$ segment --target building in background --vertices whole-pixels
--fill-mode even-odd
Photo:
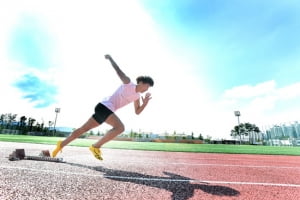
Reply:
[[[277,146],[300,146],[300,123],[297,121],[294,122],[290,123],[285,123],[278,125],[274,125],[269,127],[265,127],[263,130],[263,140],[266,145]]]

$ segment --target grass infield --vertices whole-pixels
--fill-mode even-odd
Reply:
[[[116,141],[111,141],[102,146],[105,148],[126,149],[137,150],[164,151],[173,152],[182,152],[217,153],[245,154],[258,154],[281,155],[300,155],[300,147],[289,147],[267,146],[241,145],[233,145],[211,144],[195,144],[173,143],[167,143],[145,142],[138,142]],[[65,139],[60,137],[31,136],[21,135],[10,135],[0,134],[0,141],[13,142],[29,143],[46,144],[56,144],[58,140]],[[75,146],[87,147],[95,142],[95,140],[89,139],[81,139],[79,138],[68,145]]]

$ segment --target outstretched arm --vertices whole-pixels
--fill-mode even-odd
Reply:
[[[134,102],[135,112],[137,115],[141,113],[147,105],[150,99],[152,98],[150,93],[146,93],[145,97],[141,97],[142,99],[142,105],[140,105],[140,99],[139,99]]]
[[[111,63],[113,67],[117,73],[119,77],[125,85],[126,84],[130,83],[130,78],[127,76],[126,75],[119,67],[110,55],[105,55],[105,58],[109,60]]]

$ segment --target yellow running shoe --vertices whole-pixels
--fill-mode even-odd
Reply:
[[[60,150],[61,152],[62,150],[62,149],[61,145],[62,141],[58,141],[57,144],[56,148],[55,149],[54,151],[53,149],[52,156],[52,157],[56,157],[56,156]]]
[[[101,157],[101,152],[100,148],[95,148],[93,145],[89,147],[89,149],[93,154],[95,158],[99,160],[103,160],[102,155]]]

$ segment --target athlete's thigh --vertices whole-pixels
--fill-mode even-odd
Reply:
[[[112,113],[106,120],[105,122],[113,127],[122,127],[124,126],[122,122],[119,118],[115,113]]]
[[[89,118],[87,122],[81,126],[82,129],[89,130],[94,128],[100,125],[92,116],[91,118]]]

